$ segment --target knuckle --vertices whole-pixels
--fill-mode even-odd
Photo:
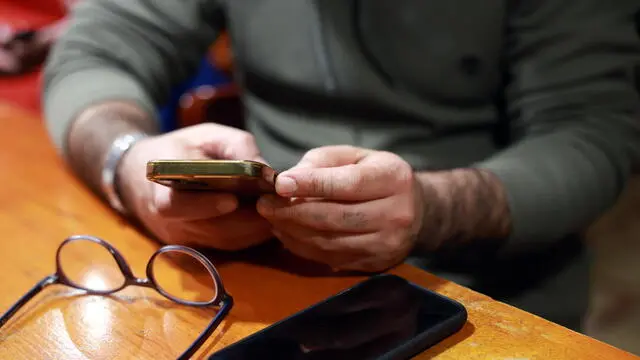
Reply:
[[[372,157],[372,159],[375,158],[375,163],[379,164],[387,168],[396,166],[401,163],[407,163],[401,157],[396,154],[389,151],[376,151]]]
[[[409,163],[399,156],[393,153],[386,151],[378,151],[375,156],[375,161],[373,166],[379,174],[382,174],[382,178],[387,179],[393,187],[405,189],[413,184],[415,175],[413,169]]]
[[[151,211],[161,218],[166,218],[171,217],[173,213],[173,209],[172,204],[167,198],[161,197],[155,197],[152,201]]]
[[[339,152],[358,152],[362,151],[362,149],[352,145],[345,144],[343,145],[333,145],[325,146],[326,149],[330,149],[335,150]]]
[[[247,158],[247,154],[252,154],[257,151],[255,143],[255,137],[251,134],[247,132],[242,131],[238,131],[237,133],[231,135],[231,137],[224,148],[223,157],[231,159]]]
[[[379,258],[385,259],[391,256],[391,254],[395,252],[400,242],[398,236],[394,234],[386,237],[385,239],[381,241],[380,248],[378,254]]]
[[[415,175],[413,169],[409,164],[404,161],[398,161],[392,166],[392,170],[396,181],[396,185],[399,187],[406,188],[413,186],[415,179]]]
[[[305,249],[309,253],[313,253],[317,259],[322,259],[323,256],[327,256],[337,252],[340,247],[339,243],[334,239],[330,233],[318,232],[297,232],[297,231],[291,234],[292,236],[300,247]]]
[[[361,192],[365,185],[367,181],[367,177],[363,174],[354,170],[358,169],[353,166],[349,166],[348,171],[341,171],[336,177],[340,187],[343,192],[353,193],[357,193]],[[333,184],[334,187],[338,184]],[[331,190],[338,190],[335,188]]]
[[[172,208],[166,204],[155,204],[155,212],[159,218],[170,218],[172,215]]]
[[[177,130],[175,133],[181,136],[189,137],[193,134],[203,134],[201,133],[207,134],[216,131],[215,124],[209,123],[200,123],[202,124],[197,124],[186,127],[182,129]]]
[[[238,140],[241,144],[245,145],[252,146],[255,144],[255,137],[253,134],[246,132],[241,132],[238,136]]]
[[[180,222],[165,222],[162,227],[160,237],[163,242],[173,245],[188,245],[190,242],[189,236]]]
[[[256,147],[255,138],[253,134],[246,132],[242,131],[237,134],[234,140],[236,141],[234,141],[236,145],[237,146],[243,150],[250,150],[255,148]]]
[[[315,162],[315,160],[320,159],[322,158],[325,152],[327,147],[317,147],[319,148],[314,148],[306,152],[303,156],[303,160],[310,162]]]
[[[394,228],[406,228],[411,227],[415,222],[417,216],[415,207],[407,200],[405,204],[401,204],[401,206],[395,206],[393,211],[389,212],[389,220]]]
[[[374,243],[375,245],[371,246],[370,250],[372,255],[377,258],[384,260],[388,260],[397,256],[399,249],[402,249],[404,246],[404,237],[401,232],[395,231],[387,231],[379,233],[379,237]]]
[[[315,160],[321,160],[329,154],[344,152],[351,152],[360,151],[360,149],[351,145],[327,145],[323,146],[317,147],[306,152],[303,157],[306,160],[314,161]]]

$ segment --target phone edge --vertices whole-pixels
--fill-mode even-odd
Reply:
[[[147,161],[146,171],[146,175],[149,180],[160,179],[160,176],[176,176],[193,178],[195,177],[218,176],[237,176],[262,177],[266,168],[270,168],[268,165],[253,161],[247,160],[153,160]],[[226,170],[222,170],[211,172],[212,166],[216,164],[224,165]]]

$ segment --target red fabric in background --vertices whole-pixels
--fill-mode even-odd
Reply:
[[[24,29],[37,28],[51,23],[64,16],[64,8],[61,0],[0,0],[0,24],[7,24],[17,29]],[[35,70],[30,73],[16,76],[12,76],[0,75],[0,102],[8,102],[34,112],[40,112],[40,70]]]

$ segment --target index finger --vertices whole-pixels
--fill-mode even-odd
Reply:
[[[275,186],[278,194],[285,197],[309,197],[322,198],[340,201],[369,201],[383,198],[393,195],[400,187],[404,187],[408,181],[412,181],[413,173],[409,167],[400,166],[396,163],[388,161],[381,157],[380,159],[373,159],[355,164],[336,167],[320,168],[303,167],[290,169],[277,176]]]

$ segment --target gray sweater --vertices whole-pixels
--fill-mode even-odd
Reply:
[[[513,243],[552,241],[579,229],[612,204],[626,181],[633,162],[638,158],[639,124],[636,115],[640,103],[634,81],[640,48],[640,41],[631,17],[640,6],[633,0],[517,1],[519,7],[509,9],[507,1],[480,2],[472,0],[447,2],[370,0],[357,2],[337,0],[244,0],[224,2],[212,0],[90,0],[81,3],[73,14],[70,28],[55,48],[46,69],[44,97],[48,130],[60,149],[72,116],[90,104],[110,99],[134,100],[153,114],[172,87],[192,74],[206,50],[221,28],[229,26],[241,82],[248,72],[273,85],[290,87],[295,92],[326,96],[326,111],[309,111],[254,95],[249,89],[243,98],[248,111],[247,126],[256,136],[265,157],[279,168],[291,166],[306,149],[328,144],[351,144],[396,152],[420,170],[474,165],[493,170],[506,185],[514,220]],[[501,114],[496,102],[506,81],[500,66],[507,65],[510,73],[505,97],[515,145],[499,152],[492,128]],[[380,111],[341,111],[342,103],[331,98],[353,99],[365,104],[376,104]],[[388,109],[389,118],[368,119],[367,113],[385,114]]]
[[[248,128],[256,137],[265,158],[281,170],[293,165],[307,149],[328,144],[348,144],[396,152],[419,170],[474,166],[492,170],[506,186],[514,227],[507,250],[542,249],[579,230],[614,203],[639,156],[638,92],[637,87],[640,40],[632,19],[640,7],[637,0],[520,0],[516,1],[332,0],[87,0],[74,11],[70,27],[53,51],[46,68],[44,96],[47,124],[51,137],[63,152],[65,135],[74,115],[89,105],[110,99],[134,100],[153,115],[172,87],[192,74],[211,42],[222,29],[230,30],[239,83],[243,85]]]

